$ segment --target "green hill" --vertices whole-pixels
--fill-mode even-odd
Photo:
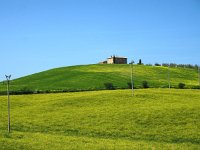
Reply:
[[[11,96],[11,134],[7,133],[7,96],[0,96],[0,150],[6,150],[10,149],[15,150],[29,150],[36,149],[41,150],[70,149],[117,149],[156,150],[196,150],[200,149],[200,111],[200,94],[199,90],[157,89],[136,89],[133,98],[131,95],[131,90],[113,90],[83,92],[61,93],[46,94],[24,95],[17,95]]]
[[[120,89],[123,88],[128,88],[127,82],[131,82],[130,81],[131,70],[130,65],[110,65],[102,64],[104,65],[97,64],[93,64],[95,65],[90,65],[74,66],[58,68],[53,69],[31,75],[27,76],[17,79],[11,81],[11,90],[16,90],[27,89],[35,91],[38,90],[65,90],[63,91],[92,90],[105,89],[104,83],[108,82],[112,83],[115,87]],[[150,87],[168,87],[168,67],[152,66],[138,65],[134,65],[133,69],[134,75],[134,84],[136,88],[141,87],[143,81],[147,81]],[[176,88],[179,83],[186,83],[186,87],[190,88],[198,85],[198,72],[196,69],[180,68],[170,68],[170,75],[171,85]],[[6,85],[0,84],[0,91],[5,91]]]

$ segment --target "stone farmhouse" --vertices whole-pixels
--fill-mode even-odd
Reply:
[[[108,58],[106,59],[108,60],[100,62],[100,64],[127,64],[127,58],[125,57],[112,56]]]

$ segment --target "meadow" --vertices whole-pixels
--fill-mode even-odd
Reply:
[[[0,149],[5,150],[11,149],[13,150],[18,149],[22,150],[29,149],[56,149],[60,150],[65,149],[141,149],[155,150],[159,149],[164,150],[195,150],[200,149],[200,94],[199,90],[181,89],[150,89],[136,89],[133,97],[130,90],[110,90],[83,92],[61,93],[45,94],[23,95],[11,95],[11,134],[7,133],[7,96],[0,96]]]
[[[100,90],[105,89],[104,83],[112,83],[116,89],[128,89],[128,82],[130,83],[131,81],[130,77],[131,73],[131,69],[130,65],[126,64],[95,64],[93,65],[84,65],[65,67],[57,68],[41,72],[16,79],[10,82],[11,86],[11,90],[16,91],[22,90],[23,91],[27,90],[34,91],[75,91],[96,90]],[[155,88],[164,88],[168,87],[169,74],[170,72],[170,82],[172,87],[177,88],[179,83],[184,83],[186,88],[193,88],[199,85],[198,73],[198,69],[182,68],[172,68],[168,69],[168,67],[156,66],[134,65],[133,68],[133,74],[134,84],[135,88],[142,88],[142,81],[147,81],[150,87]],[[6,83],[0,82],[0,92],[6,90]]]

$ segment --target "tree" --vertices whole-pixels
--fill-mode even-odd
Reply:
[[[141,59],[139,59],[138,65],[142,65],[143,64]]]
[[[161,64],[157,63],[155,63],[155,66],[161,66]]]

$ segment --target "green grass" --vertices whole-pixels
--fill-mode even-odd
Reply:
[[[38,73],[24,77],[11,81],[11,90],[20,90],[26,88],[34,91],[37,90],[67,90],[65,91],[72,90],[92,90],[105,89],[104,83],[109,82],[113,83],[114,86],[119,89],[128,88],[127,82],[130,82],[130,76],[131,72],[130,65],[106,65],[97,64],[93,65],[87,65],[58,68]],[[139,88],[142,86],[142,82],[146,80],[150,86],[155,88],[160,87],[168,87],[168,67],[161,67],[138,65],[134,65],[134,81],[135,87]],[[182,68],[170,68],[170,78],[172,87],[177,87],[180,82],[186,84],[187,89],[198,85],[198,71],[194,69]],[[0,83],[0,91],[6,91],[6,84]]]
[[[186,150],[200,149],[200,94],[199,90],[155,89],[137,89],[133,98],[131,95],[131,90],[98,91],[88,92],[83,92],[52,94],[26,95],[19,95],[11,96],[11,134],[7,133],[7,96],[0,96],[0,149],[76,149],[162,149],[167,150],[171,149]]]

